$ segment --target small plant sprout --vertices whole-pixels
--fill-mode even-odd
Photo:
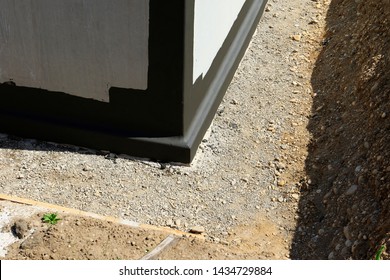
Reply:
[[[59,218],[58,218],[57,214],[53,213],[49,213],[51,214],[44,214],[43,218],[42,219],[43,222],[48,223],[51,225],[53,225],[57,224],[57,222],[61,219]]]
[[[384,251],[385,251],[386,247],[385,245],[382,245],[376,253],[375,258],[375,260],[381,260],[381,256]]]

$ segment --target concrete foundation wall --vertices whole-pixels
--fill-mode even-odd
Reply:
[[[244,0],[195,0],[194,38],[194,48],[193,63],[194,67],[193,72],[193,81],[195,82],[199,76],[205,76],[209,69],[214,59],[225,40],[238,15],[246,1]]]
[[[190,163],[194,157],[197,149],[212,120],[255,30],[265,6],[267,0],[55,0],[0,0],[0,131],[19,136],[75,145],[158,160]]]
[[[140,89],[147,89],[148,79],[149,0],[0,0],[0,83],[10,81],[14,82],[18,86],[23,86],[50,90],[102,101],[109,101],[108,91],[111,86],[123,88]]]

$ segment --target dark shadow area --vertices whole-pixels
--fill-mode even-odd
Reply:
[[[301,197],[299,205],[299,219],[291,253],[292,259],[371,259],[382,245],[388,246],[381,257],[389,260],[390,244],[390,1],[386,0],[332,0],[327,16],[326,34],[322,43],[323,48],[316,62],[311,82],[315,94],[310,122],[308,128],[312,135],[306,166],[308,181],[301,190]]]
[[[24,138],[10,134],[5,134],[0,132],[0,149],[20,150],[37,151],[55,152],[62,153],[66,152],[67,153],[90,154],[95,155],[100,155],[105,156],[109,159],[114,156],[112,153],[111,156],[109,151],[100,150],[68,144],[57,143],[38,140],[39,139]],[[123,155],[114,155],[117,157],[126,157]],[[126,158],[131,158],[130,155]]]
[[[178,163],[169,162],[162,160],[151,158],[146,158],[123,154],[114,153],[108,150],[102,150],[86,147],[69,144],[50,142],[29,138],[24,138],[17,136],[9,134],[5,134],[0,132],[0,149],[17,150],[40,151],[55,153],[71,153],[83,155],[93,155],[102,156],[106,159],[112,161],[116,163],[117,159],[124,159],[124,160],[156,162],[160,164],[160,169],[165,169],[168,162],[170,165]]]
[[[166,117],[164,113],[164,104],[160,103],[147,102],[146,98],[146,94],[138,90],[132,90],[121,92],[117,91],[113,95],[115,100],[111,102],[103,102],[87,98],[75,96],[61,92],[55,92],[42,89],[18,86],[13,83],[0,84],[0,122],[2,129],[7,127],[7,123],[13,122],[18,125],[23,126],[25,122],[22,120],[28,120],[62,126],[66,126],[78,128],[84,130],[90,130],[119,135],[125,137],[166,137],[180,135],[174,128],[168,128],[167,124],[164,126],[159,123]],[[22,131],[24,130],[21,126],[18,130]]]

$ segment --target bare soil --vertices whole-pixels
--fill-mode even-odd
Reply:
[[[312,135],[305,169],[310,183],[301,189],[301,196],[299,209],[300,217],[293,243],[292,258],[309,259],[371,259],[382,245],[387,246],[382,258],[389,259],[390,245],[390,195],[390,30],[390,1],[386,0],[353,1],[349,0],[333,0],[328,9],[326,20],[326,31],[322,43],[322,47],[316,59],[311,77],[314,95],[308,128]]]
[[[261,25],[267,27],[265,34],[259,34],[247,53],[217,114],[211,138],[203,142],[200,152],[225,160],[225,169],[206,172],[201,182],[190,181],[187,187],[189,201],[197,199],[200,192],[215,203],[212,208],[203,207],[203,197],[194,205],[181,204],[172,198],[168,204],[156,210],[169,221],[152,220],[157,224],[186,231],[192,227],[175,218],[188,219],[187,209],[196,209],[193,220],[204,226],[206,230],[197,236],[182,234],[177,244],[163,251],[159,259],[372,259],[381,246],[386,246],[381,258],[389,260],[390,248],[390,56],[390,0],[315,0],[305,1],[293,0],[286,4],[273,0],[269,4]],[[60,215],[61,221],[56,225],[41,224],[42,212],[29,217],[17,217],[2,230],[15,233],[15,222],[28,233],[8,248],[6,259],[139,259],[152,250],[168,236],[167,232],[146,230],[64,213]],[[143,187],[136,190],[136,195],[141,197],[158,181],[174,180],[179,187],[192,175],[165,165],[158,171],[152,169],[151,182],[136,182]],[[232,163],[238,153],[247,159],[237,166],[226,163],[230,157],[212,137],[219,133],[234,139],[238,135],[249,142],[223,142],[223,146],[233,150]],[[259,44],[265,44],[261,50],[285,60],[285,65],[277,65],[271,60],[262,61],[263,68],[251,68],[252,52],[259,52]],[[252,205],[252,198],[243,196],[229,206],[229,197],[217,197],[218,191],[233,190],[235,195],[248,192],[254,188],[262,195],[257,205]],[[84,208],[106,205],[97,203],[105,192],[95,191],[100,186],[94,186],[93,191],[83,193],[77,190],[75,197],[85,203]],[[267,49],[264,37],[272,33],[280,36],[281,47],[277,49]],[[276,157],[260,160],[248,150],[260,151],[269,149]],[[259,97],[254,94],[241,101],[242,90],[257,91],[272,97],[269,101],[266,96]],[[216,183],[210,179],[216,171],[222,180],[215,193],[210,192]],[[274,76],[257,80],[258,72],[269,68]],[[272,96],[273,88],[280,88],[290,91],[284,97]],[[93,177],[94,170],[87,164],[84,168],[86,182]],[[267,185],[259,176],[274,175],[274,184]],[[36,179],[31,172],[14,180]],[[129,194],[113,197],[118,203],[134,194]],[[261,117],[246,116],[254,110],[261,110]],[[285,78],[277,76],[287,68],[291,74]],[[279,119],[267,119],[272,112],[284,117]],[[23,185],[20,194],[29,193],[30,187]],[[91,198],[96,193],[95,201],[85,201],[77,196]],[[77,175],[62,174],[68,181]],[[212,156],[200,159],[210,164]],[[221,227],[217,223],[219,214],[223,220]],[[2,180],[3,189],[8,190],[8,185]],[[76,189],[71,186],[64,193],[68,193]],[[12,186],[20,186],[15,180]]]
[[[162,233],[149,230],[135,229],[131,227],[123,225],[119,225],[112,222],[98,220],[96,219],[69,215],[61,216],[61,220],[55,225],[44,223],[41,220],[43,213],[39,213],[26,220],[18,220],[12,223],[13,226],[25,223],[35,232],[21,242],[14,243],[8,250],[7,259],[27,259],[31,260],[38,259],[48,260],[52,259],[56,260],[60,259],[71,260],[101,260],[140,259],[159,244],[167,235]]]
[[[65,211],[55,211],[51,209],[43,209],[39,207],[13,203],[9,201],[1,201],[2,210],[8,213],[14,213],[12,220],[3,226],[0,236],[12,233],[13,237],[12,244],[7,247],[7,254],[1,259],[38,260],[135,260],[144,258],[152,254],[154,259],[201,259],[205,260],[212,259],[264,259],[281,258],[280,252],[285,250],[284,238],[278,234],[278,230],[272,222],[259,217],[258,222],[250,227],[238,227],[232,230],[224,243],[217,244],[208,240],[203,232],[195,234],[175,232],[168,228],[155,228],[155,229],[130,226],[124,224],[81,215],[70,214]],[[46,213],[55,213],[60,220],[55,224],[44,223],[42,219]],[[156,250],[157,246],[171,236],[175,236],[175,240],[160,252]]]

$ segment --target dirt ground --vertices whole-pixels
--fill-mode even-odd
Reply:
[[[277,252],[283,252],[285,248],[283,237],[278,234],[278,230],[272,222],[259,217],[258,223],[250,227],[238,227],[232,230],[224,243],[217,244],[208,240],[203,232],[187,233],[175,231],[169,228],[157,227],[153,229],[146,226],[130,226],[122,223],[70,213],[66,211],[59,211],[7,201],[0,201],[3,214],[13,213],[10,221],[4,221],[4,214],[0,219],[1,228],[0,239],[4,243],[4,235],[12,235],[6,254],[1,259],[42,260],[137,260],[152,254],[154,259],[201,259],[205,260],[212,259],[265,259],[282,258]],[[55,213],[60,220],[55,224],[46,223],[42,219],[44,214]],[[175,237],[174,242],[165,248],[161,252],[155,253],[157,246],[170,237]]]
[[[12,223],[12,227],[25,227],[35,230],[33,234],[21,242],[14,243],[8,250],[7,259],[27,259],[32,260],[36,259],[51,260],[65,259],[68,260],[99,260],[103,259],[108,260],[115,260],[140,259],[159,244],[168,235],[150,230],[141,230],[132,228],[128,226],[116,224],[112,222],[102,221],[90,218],[66,215],[61,217],[61,220],[55,225],[50,225],[46,223],[42,223],[41,219],[44,213],[39,213],[28,219],[19,219]]]
[[[388,259],[390,250],[390,217],[389,213],[390,175],[390,37],[390,1],[361,1],[335,0],[330,3],[326,19],[326,31],[319,54],[314,63],[311,81],[315,94],[308,128],[312,136],[306,160],[306,173],[311,183],[302,189],[299,209],[300,217],[293,243],[292,258],[315,259],[371,259],[382,245],[386,247],[383,257]]]
[[[290,70],[302,72],[301,84],[312,88],[310,95],[311,102],[298,102],[298,97],[290,100],[300,114],[292,115],[291,123],[285,125],[296,128],[294,134],[285,131],[279,148],[281,156],[273,163],[280,172],[275,185],[284,196],[271,197],[271,203],[280,203],[285,206],[274,220],[264,212],[258,211],[251,222],[236,223],[227,231],[211,238],[202,227],[196,235],[178,234],[179,240],[176,244],[166,248],[157,258],[164,259],[372,259],[383,245],[382,259],[389,259],[390,249],[390,84],[390,0],[332,0],[311,0],[318,13],[318,18],[301,18],[310,28],[311,33],[291,34],[291,44],[301,44],[305,52],[302,56],[307,63]],[[44,211],[25,217],[21,215],[3,226],[3,232],[12,232],[16,242],[8,247],[8,253],[3,259],[139,259],[148,254],[169,235],[168,231],[136,228],[96,219],[59,212],[60,222],[50,226],[41,221]],[[278,15],[273,9],[274,1],[270,1],[266,16]],[[270,32],[283,27],[283,18],[279,26],[269,26]],[[267,128],[271,131],[276,128],[272,121]],[[19,228],[26,234],[18,234]],[[292,53],[297,56],[302,55],[298,52]],[[224,110],[219,110],[218,117]]]

